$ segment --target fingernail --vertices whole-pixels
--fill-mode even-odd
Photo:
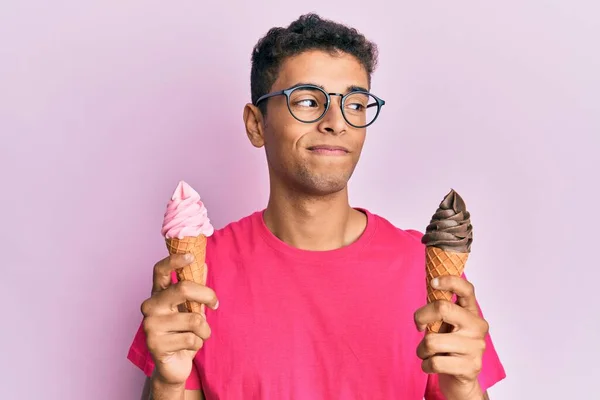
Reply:
[[[187,253],[185,256],[185,261],[186,261],[190,262],[194,260],[194,258],[192,254],[191,253]]]
[[[434,278],[431,282],[432,287],[436,288],[439,287],[439,278]]]
[[[213,306],[213,310],[217,310],[219,306],[219,302],[218,299],[214,307]]]

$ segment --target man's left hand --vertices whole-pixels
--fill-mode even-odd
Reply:
[[[482,400],[484,396],[477,379],[482,367],[482,360],[485,347],[485,340],[489,327],[487,322],[480,316],[475,296],[473,285],[462,277],[452,276],[443,276],[433,280],[432,284],[435,289],[453,292],[457,297],[456,303],[440,300],[428,304],[416,311],[414,315],[415,323],[419,331],[424,331],[428,324],[441,320],[445,321],[439,333],[427,333],[417,348],[417,356],[423,360],[422,365],[423,371],[430,374],[439,374],[439,381],[440,389],[448,400]]]

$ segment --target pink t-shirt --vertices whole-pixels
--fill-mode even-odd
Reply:
[[[207,399],[273,400],[390,399],[421,400],[444,399],[438,389],[436,376],[423,373],[415,349],[424,335],[414,327],[413,313],[426,303],[424,246],[420,241],[421,233],[397,228],[383,218],[361,209],[368,217],[367,229],[355,243],[339,249],[322,252],[299,250],[284,243],[269,231],[263,220],[263,211],[257,212],[218,231],[209,238],[207,252],[208,276],[207,285],[215,290],[220,300],[219,310],[207,310],[207,317],[213,335],[195,357],[193,371],[186,385],[188,389],[202,389]],[[488,335],[482,371],[479,377],[480,384],[486,389],[505,377],[505,372]],[[127,357],[148,375],[153,371],[153,363],[146,346],[144,332],[139,329]]]

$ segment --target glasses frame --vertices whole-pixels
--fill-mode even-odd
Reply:
[[[357,128],[365,128],[374,123],[377,119],[385,102],[384,100],[367,91],[358,90],[350,92],[346,94],[338,93],[328,93],[319,86],[307,84],[308,85],[301,85],[263,95],[253,104],[256,106],[262,101],[275,96],[285,95],[288,110],[293,117],[300,122],[305,123],[314,123],[323,119],[329,110],[331,103],[331,96],[341,96],[340,108],[344,119],[350,126]],[[311,121],[304,121],[295,116],[291,109],[290,102],[290,94],[294,91],[307,88],[321,91],[326,96],[326,103],[324,113],[318,118]],[[375,116],[371,122],[363,126],[351,123],[346,116],[344,111],[344,107],[346,100],[349,96],[357,94],[356,93],[369,95],[375,99],[378,108]],[[367,106],[372,108],[373,105]]]

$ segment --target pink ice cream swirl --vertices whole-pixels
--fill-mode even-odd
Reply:
[[[209,220],[207,209],[200,200],[200,196],[190,185],[183,181],[180,181],[170,201],[168,202],[161,231],[161,233],[166,239],[173,238],[196,237],[202,234],[207,237],[214,233],[214,229]]]

